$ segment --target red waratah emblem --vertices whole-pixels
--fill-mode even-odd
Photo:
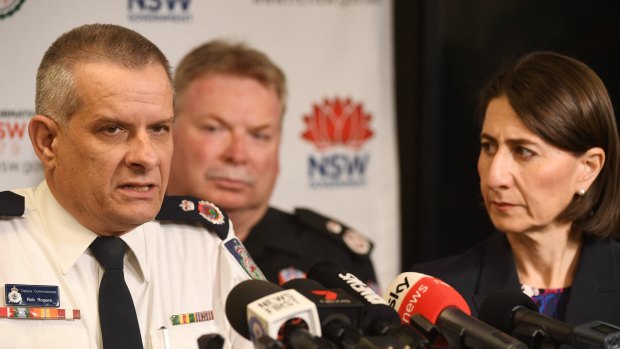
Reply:
[[[312,143],[319,149],[324,149],[331,146],[341,145],[351,147],[356,149],[362,146],[364,142],[373,136],[373,132],[370,128],[369,122],[372,116],[365,112],[361,103],[353,103],[350,98],[342,99],[337,97],[333,99],[325,99],[322,104],[314,104],[312,114],[303,116],[307,129],[302,135],[302,138]]]

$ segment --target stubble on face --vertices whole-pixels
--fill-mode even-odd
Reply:
[[[281,106],[275,91],[264,86],[252,79],[226,75],[208,75],[194,80],[177,98],[177,117],[174,130],[175,151],[173,161],[169,193],[176,195],[193,195],[213,202],[229,212],[237,210],[250,210],[267,205],[278,173],[278,154],[280,138]]]
[[[172,90],[163,66],[152,64],[140,69],[128,69],[106,63],[87,63],[76,68],[75,76],[83,107],[71,117],[67,125],[61,128],[57,142],[57,160],[50,188],[61,205],[84,226],[100,235],[120,235],[154,218],[161,206],[168,175],[173,145],[170,130],[172,123]]]

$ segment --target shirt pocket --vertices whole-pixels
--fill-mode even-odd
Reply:
[[[149,332],[150,342],[151,344],[150,349],[177,349],[181,348],[185,349],[190,348],[198,348],[198,338],[206,334],[216,333],[226,338],[216,327],[211,321],[206,323],[193,323],[174,326],[170,326],[165,329],[154,329]],[[166,348],[166,341],[168,342],[168,346]],[[228,347],[225,343],[224,348]]]
[[[89,343],[86,330],[79,321],[49,320],[6,319],[0,321],[0,349],[18,348],[31,349],[39,348],[54,349],[79,348],[89,348]]]

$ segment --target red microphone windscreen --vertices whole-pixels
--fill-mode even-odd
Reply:
[[[461,295],[452,287],[439,279],[419,273],[407,272],[401,274],[394,280],[385,293],[384,297],[390,306],[398,312],[400,318],[403,323],[409,323],[410,319],[413,314],[421,314],[433,323],[436,323],[439,316],[447,307],[456,307],[468,315],[471,314],[469,307]]]

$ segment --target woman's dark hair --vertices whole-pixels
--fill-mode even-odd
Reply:
[[[600,237],[614,236],[618,237],[620,225],[620,144],[613,107],[604,84],[595,72],[583,63],[575,59],[557,53],[541,51],[528,54],[507,67],[491,79],[482,91],[480,101],[482,119],[489,103],[492,99],[505,96],[520,119],[527,128],[550,144],[579,156],[594,147],[601,147],[605,153],[605,162],[601,171],[596,179],[583,197],[577,195],[558,218],[563,221],[572,222],[571,233],[582,232]]]

